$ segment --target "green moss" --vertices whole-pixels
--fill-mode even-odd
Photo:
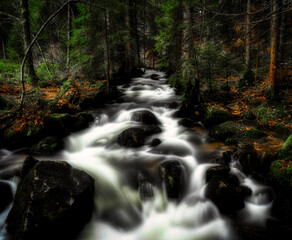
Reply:
[[[279,156],[284,159],[288,159],[292,158],[292,133],[287,139],[283,145],[279,152]]]
[[[277,181],[279,183],[283,185],[290,185],[292,188],[292,161],[277,160],[272,163],[270,169],[270,173],[273,179]]]
[[[216,126],[210,131],[209,135],[214,138],[217,139],[224,141],[231,144],[236,143],[238,142],[238,138],[240,138],[241,134],[240,128],[242,127],[238,124],[231,121],[227,121]]]
[[[207,109],[206,113],[204,117],[204,121],[205,125],[211,127],[209,126],[214,126],[232,119],[232,115],[227,111],[219,108],[215,106],[209,106]]]
[[[274,121],[285,117],[287,113],[285,109],[284,110],[281,106],[275,107],[277,106],[271,106],[263,105],[259,107],[256,110],[255,114],[258,120],[259,121],[265,124],[268,124],[270,120],[271,121]]]
[[[50,154],[55,152],[61,149],[63,145],[63,141],[58,138],[54,136],[50,136],[43,139],[39,142],[31,147],[30,152],[34,154]]]
[[[243,136],[248,138],[252,138],[256,139],[261,137],[265,135],[266,134],[262,131],[258,129],[249,129],[251,130],[247,130],[243,132]]]

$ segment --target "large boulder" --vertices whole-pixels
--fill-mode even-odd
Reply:
[[[93,211],[94,195],[94,179],[84,172],[71,167],[68,163],[61,161],[38,161],[29,156],[24,163],[22,171],[21,179],[18,185],[13,206],[6,220],[7,226],[7,232],[15,239],[73,239],[80,231],[90,219]]]
[[[206,191],[206,197],[210,199],[219,209],[223,214],[228,214],[241,209],[245,207],[244,201],[245,197],[251,195],[251,190],[244,186],[240,186],[238,178],[236,176],[229,173],[229,168],[227,167],[217,166],[219,167],[213,167],[208,170],[206,176],[206,180],[208,183]]]
[[[13,200],[13,193],[10,184],[5,181],[0,181],[0,213],[4,211]]]
[[[151,111],[145,110],[141,110],[139,111],[135,111],[132,115],[131,119],[132,121],[141,122],[145,124],[161,125],[161,123],[158,119]]]
[[[133,147],[135,148],[140,147],[144,145],[146,136],[145,137],[145,132],[143,129],[139,128],[133,128],[135,127],[127,129],[124,131],[118,136],[117,143],[122,146],[127,147]]]

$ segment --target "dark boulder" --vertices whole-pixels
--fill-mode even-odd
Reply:
[[[167,141],[169,140],[163,141],[163,142],[149,151],[152,153],[157,154],[169,155],[184,156],[192,155],[193,154],[193,150],[182,142],[178,141]]]
[[[160,173],[162,180],[165,184],[167,195],[169,198],[173,198],[177,199],[181,197],[182,197],[183,194],[185,189],[184,188],[185,184],[184,183],[185,180],[184,175],[184,170],[183,165],[182,165],[177,161],[166,161],[161,164],[160,169]]]
[[[150,144],[151,147],[155,147],[159,145],[161,142],[161,140],[157,138],[156,138],[152,139],[152,140]]]
[[[179,104],[176,102],[172,102],[167,104],[166,105],[165,107],[169,109],[174,109],[178,108]]]
[[[196,127],[201,127],[201,128],[203,127],[202,124],[199,123],[194,121],[191,119],[183,118],[185,119],[180,119],[178,122],[179,125],[182,126],[189,128]]]
[[[266,224],[266,228],[268,229],[269,236],[273,239],[290,240],[292,236],[292,227],[291,225],[287,225],[287,223],[279,221],[273,219],[269,219]]]
[[[238,178],[236,176],[229,173],[229,168],[224,166],[217,166],[219,167],[214,167],[208,170],[206,176],[206,180],[208,183],[206,191],[206,197],[210,199],[219,209],[223,214],[228,214],[241,209],[245,207],[244,201],[245,197],[249,196],[252,193],[250,189],[244,186],[240,186]]]
[[[90,219],[93,211],[94,195],[94,179],[84,172],[71,167],[68,163],[61,161],[38,161],[29,156],[25,161],[22,172],[21,179],[18,185],[13,206],[6,220],[7,226],[7,232],[15,239],[74,239],[80,231]]]
[[[145,124],[161,125],[161,123],[157,118],[151,111],[145,110],[141,110],[133,113],[131,119],[132,121],[141,122]]]
[[[13,195],[12,190],[10,184],[4,181],[0,181],[0,213],[4,211],[13,200]]]
[[[162,131],[160,127],[156,125],[145,125],[147,126],[143,126],[142,129],[143,129],[146,136],[149,136],[154,134],[161,133]]]
[[[135,127],[127,129],[124,131],[118,136],[117,143],[122,146],[127,147],[134,147],[134,148],[143,146],[145,142],[146,135],[144,130],[140,128],[133,128]]]
[[[157,74],[153,74],[149,77],[153,80],[159,80],[160,78],[161,77]]]

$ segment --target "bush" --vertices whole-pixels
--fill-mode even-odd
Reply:
[[[271,165],[270,169],[270,173],[273,179],[277,181],[279,183],[283,185],[290,185],[291,188],[292,186],[292,161],[276,160]]]
[[[215,106],[209,106],[203,120],[205,125],[208,127],[214,126],[232,119],[232,115],[227,111],[223,109],[221,109]]]

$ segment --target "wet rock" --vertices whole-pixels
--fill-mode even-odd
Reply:
[[[25,161],[22,173],[21,179],[18,185],[13,206],[6,220],[8,233],[15,239],[73,239],[80,231],[90,219],[93,211],[94,195],[94,180],[84,172],[71,167],[68,163],[55,161],[38,161],[29,156]]]
[[[244,201],[245,197],[250,196],[251,190],[247,187],[239,185],[239,181],[237,177],[228,173],[229,171],[228,167],[220,166],[209,169],[206,175],[206,180],[208,183],[206,191],[206,197],[210,199],[219,209],[223,214],[228,214],[241,209],[245,207]]]
[[[143,126],[142,129],[143,129],[146,136],[149,136],[154,134],[161,133],[162,131],[160,127],[156,125],[145,125],[147,126]]]
[[[141,171],[138,174],[139,193],[141,200],[145,200],[150,199],[154,197],[154,194],[152,184],[148,178],[146,174]]]
[[[4,181],[0,181],[0,213],[2,213],[8,206],[13,200],[13,195],[12,190],[10,184]]]
[[[152,147],[154,147],[158,146],[161,142],[161,140],[157,138],[155,138],[151,141],[150,146]]]
[[[216,126],[209,132],[209,136],[213,137],[214,138],[225,142],[230,144],[234,144],[238,143],[240,137],[241,131],[240,132],[241,127],[240,125],[231,121],[227,121]]]
[[[85,129],[89,127],[89,123],[91,123],[94,119],[93,115],[88,113],[82,112],[76,115],[77,120],[75,124],[73,125],[72,130],[73,132],[78,131]]]
[[[185,119],[180,119],[178,122],[179,125],[182,126],[189,128],[196,127],[203,127],[202,124],[196,122],[191,119],[183,118]]]
[[[127,147],[133,147],[135,148],[143,146],[145,142],[146,135],[144,130],[140,128],[129,128],[124,131],[118,136],[117,143],[122,146]]]
[[[216,167],[212,167],[207,170],[206,175],[206,182],[208,182],[213,178],[218,179],[227,177],[225,176],[230,172],[230,168],[226,166],[218,166]]]
[[[161,123],[155,115],[151,112],[147,110],[141,110],[133,113],[131,119],[133,121],[141,122],[145,124],[161,125]]]
[[[193,154],[192,150],[182,143],[180,142],[174,142],[168,141],[166,140],[157,146],[153,148],[150,152],[156,154],[172,155],[181,156],[186,156],[191,155]]]
[[[176,102],[172,102],[167,104],[166,105],[165,107],[169,109],[174,109],[178,108],[179,104]]]
[[[153,74],[149,77],[153,80],[159,80],[160,78],[161,77],[157,74]]]
[[[166,161],[161,164],[160,169],[160,174],[162,178],[162,181],[164,181],[166,187],[167,195],[169,198],[173,198],[177,199],[181,197],[183,195],[184,191],[184,170],[182,165],[177,161]]]

